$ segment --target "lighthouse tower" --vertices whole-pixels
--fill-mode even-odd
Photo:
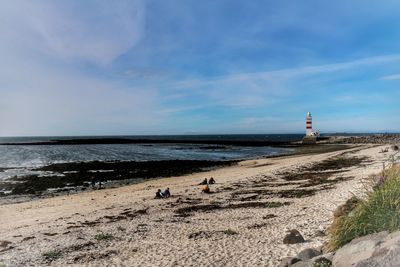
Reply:
[[[312,116],[310,112],[308,112],[306,118],[306,136],[314,136],[313,130],[312,129]]]

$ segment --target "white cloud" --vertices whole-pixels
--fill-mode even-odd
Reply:
[[[116,1],[112,2],[106,1],[54,1],[46,0],[36,1],[16,0],[9,2],[3,3],[0,12],[1,21],[0,26],[4,41],[9,43],[9,48],[15,46],[25,50],[29,49],[50,57],[63,60],[82,60],[98,64],[106,64],[127,51],[139,41],[142,35],[145,9],[141,1]]]
[[[157,91],[148,87],[134,87],[82,71],[81,67],[89,63],[95,65],[104,71],[108,68],[103,67],[128,50],[140,40],[143,28],[144,7],[141,1],[119,1],[115,2],[103,1],[29,1],[18,0],[2,3],[0,11],[0,135],[63,135],[86,134],[128,134],[141,133],[157,124],[163,117],[155,111],[159,108]]]

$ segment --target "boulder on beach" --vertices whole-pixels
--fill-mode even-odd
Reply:
[[[287,267],[291,266],[296,263],[301,261],[301,260],[295,257],[287,257],[282,259],[280,264],[279,267]]]
[[[332,265],[333,253],[328,253],[323,255],[322,256],[320,251],[316,249],[305,249],[296,256],[295,257],[291,257],[283,258],[279,266],[282,267],[301,267],[322,266],[330,266]],[[303,259],[299,259],[299,255],[300,255]],[[319,254],[315,256],[312,256],[316,254]],[[303,254],[303,256],[301,255],[299,254]]]
[[[305,242],[305,240],[298,230],[294,229],[291,229],[288,234],[284,237],[283,242],[285,244],[294,244],[301,243]]]
[[[312,259],[309,260],[296,262],[297,263],[288,266],[292,267],[305,267],[324,266],[332,266],[332,262],[328,259],[322,256],[318,257],[316,257]]]
[[[400,231],[395,232],[390,234],[386,231],[377,233],[355,239],[337,251],[333,259],[333,266],[341,267],[348,266],[399,266],[400,258]]]
[[[311,259],[322,254],[321,251],[313,248],[308,248],[303,250],[295,257],[301,259],[303,261]]]

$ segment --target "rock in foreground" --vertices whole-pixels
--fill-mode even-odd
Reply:
[[[284,237],[283,242],[285,244],[294,244],[306,242],[305,241],[303,237],[299,232],[298,230],[293,229],[291,230],[290,230],[289,234],[288,234]]]
[[[385,231],[355,239],[337,251],[333,259],[333,266],[341,267],[348,266],[354,266],[358,267],[365,266],[399,266],[400,260],[400,231],[389,234],[389,233]]]

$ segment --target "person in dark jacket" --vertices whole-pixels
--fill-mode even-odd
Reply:
[[[163,196],[166,198],[167,198],[171,197],[170,188],[168,188],[163,192]]]
[[[206,178],[198,185],[207,185],[208,183],[207,178]]]
[[[164,197],[161,191],[161,189],[158,189],[156,193],[156,194],[155,198],[163,198]]]

